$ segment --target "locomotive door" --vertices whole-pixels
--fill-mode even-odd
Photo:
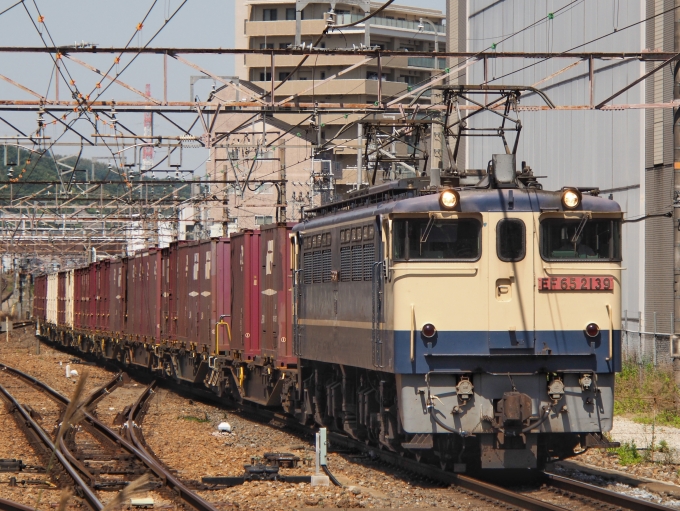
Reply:
[[[489,265],[489,349],[533,349],[535,341],[535,318],[533,261],[535,251],[534,247],[535,241],[532,213],[511,212],[490,213],[488,217],[489,247],[487,258]]]

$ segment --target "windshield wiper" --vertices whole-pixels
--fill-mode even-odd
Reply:
[[[435,217],[431,216],[429,219],[428,223],[426,226],[425,230],[421,236],[420,241],[419,251],[421,256],[422,256],[422,245],[427,242],[427,240],[432,229],[434,224]]]
[[[574,235],[571,240],[571,243],[577,243],[577,241],[581,235],[584,228],[587,222],[590,218],[591,217],[590,213],[586,213],[584,212],[583,216],[578,226]]]

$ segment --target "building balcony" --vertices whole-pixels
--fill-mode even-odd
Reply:
[[[289,36],[294,38],[296,31],[296,21],[245,21],[245,35],[249,37],[258,37]],[[326,26],[326,22],[322,19],[320,20],[302,20],[301,25],[301,33],[303,36],[308,35],[318,36],[318,34],[322,33]]]
[[[378,93],[378,81],[363,79],[335,79],[323,84],[317,85],[313,92],[321,102],[337,102],[341,101],[348,102],[350,97],[357,96],[368,96],[367,101],[374,101]],[[311,80],[290,80],[283,84],[276,92],[276,99],[281,100],[288,96],[298,94],[314,85]],[[392,82],[382,81],[382,93],[385,98],[406,93],[407,84],[402,82]],[[268,91],[271,89],[271,82],[255,81],[256,85]],[[312,96],[312,91],[308,91],[301,98],[307,98]],[[344,96],[344,98],[333,99],[333,96]],[[280,82],[276,81],[274,86],[278,86]],[[325,100],[323,96],[331,96]]]
[[[435,60],[437,61],[436,64],[439,70],[446,69],[447,65],[447,61],[446,57],[435,58],[433,57],[408,57],[408,61],[407,63],[408,67],[412,67],[430,69],[435,69]]]
[[[375,17],[370,20],[371,25],[397,28],[419,32],[419,21],[414,21],[393,19],[382,17]],[[337,25],[342,25],[355,22],[366,17],[362,14],[343,14],[337,16]],[[444,36],[446,33],[446,26],[434,24],[438,34]],[[433,33],[429,24],[425,22],[424,26],[423,33]]]
[[[303,69],[316,68],[322,70],[327,67],[334,67],[333,71],[326,72],[327,76],[341,70],[336,66],[348,67],[358,63],[367,58],[360,55],[345,54],[323,55],[324,54],[307,59],[303,65]],[[383,57],[382,61],[383,69],[383,74],[388,74],[390,69],[409,69],[416,68],[426,70],[435,70],[435,57],[398,57]],[[271,57],[267,55],[248,54],[245,60],[246,67],[261,70],[271,68]],[[302,56],[284,55],[276,55],[275,64],[277,70],[296,67],[301,60]],[[438,69],[444,69],[448,66],[446,57],[438,57]],[[377,67],[377,59],[374,59],[365,64],[375,71]],[[360,72],[366,66],[358,68],[356,72]]]

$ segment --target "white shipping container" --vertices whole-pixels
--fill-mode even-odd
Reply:
[[[58,273],[48,274],[47,283],[47,307],[46,316],[47,322],[54,325],[58,325],[58,316],[57,312],[58,308],[57,301],[58,303]]]
[[[66,272],[65,291],[65,324],[69,327],[73,327],[74,315],[74,270],[69,270]]]

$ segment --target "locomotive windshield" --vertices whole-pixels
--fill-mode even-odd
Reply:
[[[590,219],[583,217],[582,219],[562,218],[549,218],[541,221],[541,256],[546,260],[582,260],[621,261],[621,255],[620,220],[608,219]]]
[[[395,260],[425,260],[429,259],[446,260],[475,260],[480,257],[481,249],[481,234],[480,223],[473,219],[461,219],[449,220],[422,218],[414,218],[412,219],[398,219],[393,222],[393,252]]]

